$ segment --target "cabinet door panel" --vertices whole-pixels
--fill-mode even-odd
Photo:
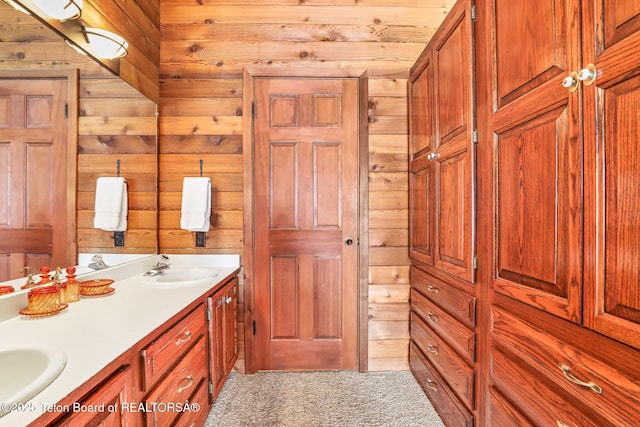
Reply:
[[[472,193],[473,181],[470,150],[466,150],[450,156],[438,158],[437,167],[438,177],[437,208],[437,256],[435,262],[436,267],[469,282],[474,282],[474,272],[473,265],[474,247],[472,234],[473,212]]]
[[[433,150],[434,127],[433,120],[433,69],[430,54],[425,54],[412,72],[409,84],[409,103],[411,159]]]
[[[494,51],[496,55],[494,64],[495,100],[497,108],[501,108],[516,100],[529,94],[541,86],[550,85],[559,93],[563,91],[559,83],[566,75],[575,70],[575,64],[578,58],[579,36],[576,30],[579,26],[579,2],[575,0],[543,1],[520,1],[515,3],[510,0],[495,0],[493,9],[494,17]]]
[[[640,30],[640,3],[636,1],[603,0],[597,3],[598,13],[596,16],[602,16],[601,28],[603,29],[602,48],[608,48],[632,34]]]
[[[640,101],[640,35],[639,28],[640,6],[635,2],[605,2],[605,10],[598,1],[594,16],[585,27],[584,54],[585,60],[594,63],[597,70],[596,84],[583,88],[585,119],[585,261],[585,289],[590,298],[585,300],[585,324],[603,333],[640,349],[640,245],[640,150],[640,117],[637,112]]]
[[[472,112],[470,105],[472,94],[471,87],[473,68],[471,64],[471,54],[472,44],[470,22],[467,10],[459,7],[452,10],[453,21],[449,23],[449,30],[439,37],[434,50],[434,56],[436,76],[437,141],[438,150],[449,144],[464,145],[468,140],[460,140],[457,136],[466,134],[472,125],[471,118]]]
[[[549,112],[524,122],[516,122],[510,127],[498,133],[496,147],[497,170],[496,185],[496,208],[497,279],[493,285],[496,290],[553,313],[576,322],[581,322],[581,241],[580,148],[577,141],[570,132],[570,105]]]
[[[410,216],[410,256],[414,259],[429,265],[433,265],[433,238],[434,226],[432,216],[434,211],[433,200],[434,196],[433,181],[433,163],[424,156],[411,163],[410,186],[410,203],[411,207]]]
[[[496,266],[494,289],[526,303],[578,323],[582,321],[582,248],[580,112],[580,97],[562,87],[562,79],[571,72],[579,69],[580,47],[580,2],[576,0],[536,2],[493,0],[492,19],[494,24],[492,94],[495,112],[489,125],[494,137],[494,194]]]

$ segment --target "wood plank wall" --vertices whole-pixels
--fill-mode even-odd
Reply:
[[[275,67],[340,68],[366,69],[369,77],[369,133],[370,191],[369,221],[370,225],[369,310],[369,370],[408,369],[409,309],[407,85],[408,71],[455,1],[448,0],[161,0],[160,114],[160,247],[164,252],[204,253],[242,253],[242,71],[246,65],[266,65]],[[194,248],[194,234],[179,230],[180,189],[183,176],[198,176],[200,159],[204,161],[203,174],[213,177],[213,205],[215,220],[204,250]],[[243,369],[241,350],[239,368]],[[245,327],[240,323],[241,338]]]
[[[0,1],[0,63],[3,70],[15,69],[18,76],[20,70],[80,69],[79,125],[77,211],[78,252],[156,253],[156,107],[154,103],[89,58],[74,51],[65,44],[60,37],[33,17],[24,15]],[[125,234],[125,248],[114,248],[113,233],[94,229],[93,224],[96,180],[98,176],[116,176],[116,159],[121,159],[121,175],[128,180],[129,204],[128,230]]]

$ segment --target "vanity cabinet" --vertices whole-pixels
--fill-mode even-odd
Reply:
[[[210,355],[210,375],[213,389],[212,400],[216,399],[219,394],[226,379],[233,368],[238,356],[237,321],[236,317],[237,307],[238,279],[234,278],[207,299],[210,314],[209,331]]]
[[[145,404],[153,410],[145,412],[146,426],[171,426],[188,403],[193,401],[196,392],[207,393],[201,386],[208,383],[207,365],[208,367],[206,341],[205,337],[200,337],[172,370],[145,399]]]
[[[479,97],[478,181],[484,182],[477,194],[486,208],[478,218],[481,285],[486,287],[486,338],[479,341],[487,347],[482,363],[486,370],[481,395],[487,396],[482,409],[481,425],[497,425],[502,419],[524,419],[534,425],[597,425],[624,426],[640,418],[640,271],[640,208],[640,151],[637,107],[640,95],[640,4],[607,0],[518,1],[492,0],[478,5],[480,35],[476,55],[480,80],[486,82]]]
[[[208,392],[201,386],[208,383],[208,355],[204,304],[199,304],[180,320],[160,335],[140,352],[142,364],[142,388],[146,395],[143,400],[144,407],[149,409],[144,414],[146,426],[159,426],[172,425],[183,410],[186,402],[192,401],[196,392]]]
[[[141,357],[143,366],[142,373],[142,391],[149,391],[157,382],[161,378],[165,376],[169,369],[177,363],[189,349],[199,341],[206,333],[205,311],[203,306],[199,305],[182,319],[179,321],[141,351]]]
[[[237,359],[238,351],[236,318],[238,283],[237,270],[211,290],[207,290],[145,337],[132,345],[128,350],[59,402],[55,411],[46,412],[30,425],[36,426],[51,425],[73,426],[82,425],[139,426],[203,426],[214,399],[220,392]],[[87,410],[74,410],[74,404],[82,408]],[[60,414],[60,407],[66,412]]]
[[[125,365],[102,383],[87,397],[78,402],[69,403],[71,410],[68,416],[52,425],[65,427],[84,426],[96,426],[101,425],[105,426],[122,427],[134,425],[134,420],[130,411],[123,410],[124,406],[132,401],[132,395],[133,381],[131,365]]]
[[[475,250],[474,224],[475,218],[474,189],[475,185],[474,144],[475,127],[473,45],[473,6],[471,0],[458,0],[411,70],[409,79],[410,155],[410,195],[409,200],[410,222],[409,233],[410,239],[411,327],[410,368],[445,423],[452,425],[473,425],[476,397],[475,347],[476,343]]]

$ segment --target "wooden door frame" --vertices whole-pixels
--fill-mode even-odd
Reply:
[[[62,238],[67,248],[67,265],[76,265],[78,261],[77,256],[77,232],[76,228],[77,202],[77,166],[78,126],[79,109],[78,105],[79,93],[79,69],[71,69],[41,70],[25,69],[13,69],[9,70],[0,70],[0,79],[7,80],[11,79],[22,80],[40,80],[67,79],[67,102],[68,106],[67,113],[68,118],[67,125],[67,143],[65,147],[67,164],[66,183],[67,198],[64,215],[65,221],[60,227],[64,227]]]
[[[252,112],[252,107],[254,100],[254,80],[258,78],[309,78],[354,79],[358,80],[358,206],[358,322],[357,331],[358,371],[363,372],[368,371],[368,215],[368,78],[365,69],[342,70],[338,69],[280,68],[255,66],[245,68],[243,78],[243,235],[243,257],[242,261],[244,284],[245,366],[246,373],[256,373],[254,329],[253,325],[255,312],[254,251],[253,179],[254,175],[254,134]]]

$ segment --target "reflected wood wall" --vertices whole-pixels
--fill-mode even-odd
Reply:
[[[450,0],[303,0],[203,0],[161,0],[160,110],[160,248],[167,253],[242,253],[243,226],[242,163],[242,73],[245,66],[260,65],[277,67],[336,68],[366,69],[369,77],[369,298],[369,370],[408,369],[409,314],[407,80],[410,68],[454,2]],[[207,248],[195,248],[195,235],[179,228],[182,179],[186,176],[199,176],[199,159],[203,161],[203,174],[212,177],[213,193],[212,230],[207,234]],[[241,287],[238,319],[241,344],[243,340],[243,291]],[[241,347],[239,370],[243,369],[244,351]]]
[[[130,253],[154,253],[156,249],[156,142],[155,138],[156,130],[155,104],[118,78],[88,58],[72,50],[60,38],[36,19],[16,11],[0,1],[0,66],[5,70],[32,70],[69,69],[76,68],[80,70],[78,163],[77,224],[78,252],[100,253],[122,252],[122,248],[114,248],[113,233],[94,229],[93,224],[96,180],[98,176],[116,176],[116,159],[121,159],[121,175],[127,179],[129,195],[128,230],[125,234],[125,250]]]

